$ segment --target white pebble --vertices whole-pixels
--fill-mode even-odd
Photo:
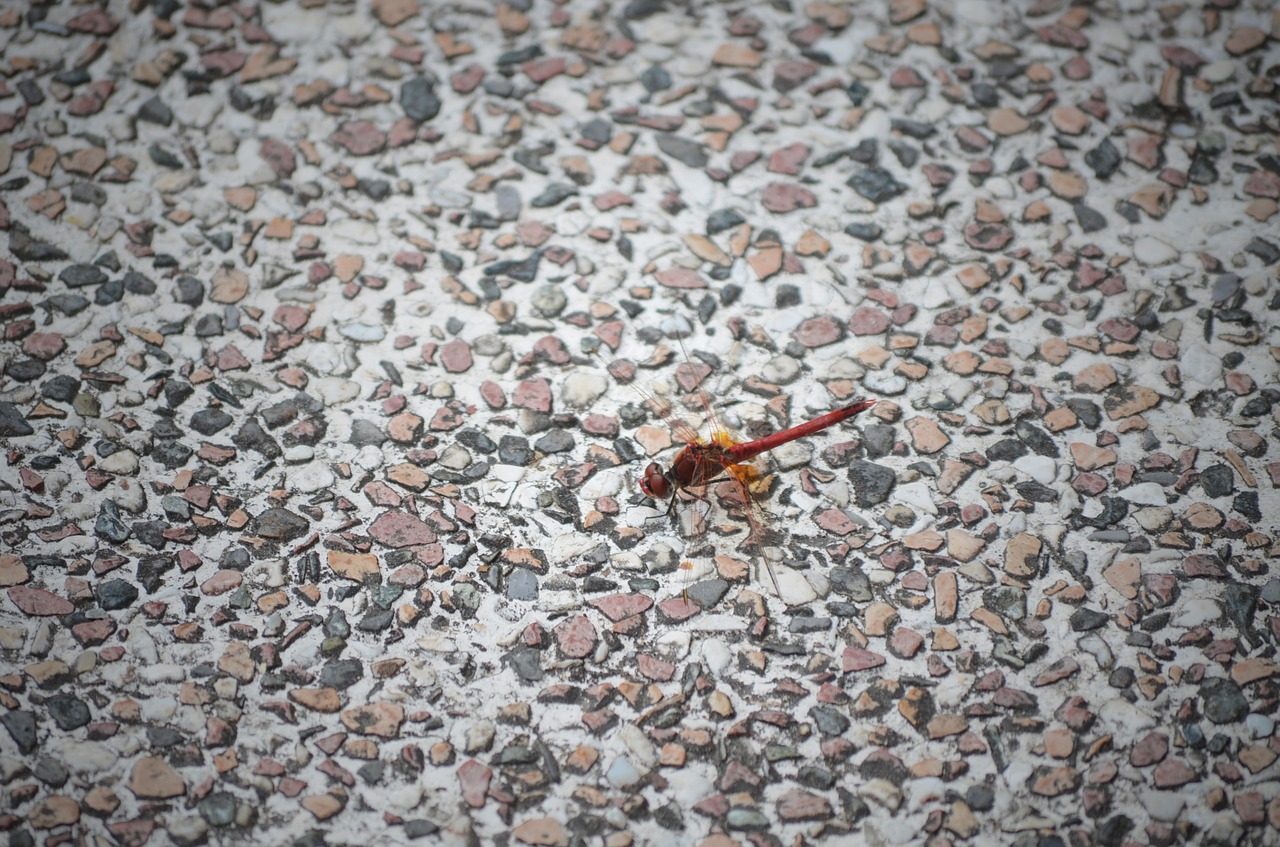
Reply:
[[[1148,532],[1158,532],[1171,523],[1173,515],[1172,510],[1167,507],[1149,507],[1137,510],[1134,514],[1134,518],[1142,528]]]
[[[126,475],[131,475],[137,472],[139,465],[137,454],[130,450],[119,450],[100,460],[97,464],[98,469],[106,473]]]
[[[885,779],[878,778],[870,780],[862,786],[858,793],[863,798],[885,808],[891,812],[895,812],[902,804],[902,792],[895,784]]]
[[[644,730],[629,721],[622,724],[617,732],[621,737],[628,750],[634,757],[639,765],[647,770],[656,767],[658,763],[658,751]]]
[[[1149,267],[1159,266],[1175,261],[1180,255],[1178,250],[1160,239],[1149,236],[1145,236],[1135,241],[1133,250],[1134,258],[1140,263]]]
[[[1223,613],[1221,608],[1217,602],[1209,598],[1191,598],[1172,617],[1171,624],[1175,627],[1188,629],[1207,624],[1221,618]]]
[[[1096,634],[1089,634],[1076,641],[1079,648],[1093,656],[1101,669],[1108,669],[1114,665],[1114,656],[1107,642],[1100,636]]]
[[[1266,715],[1255,713],[1251,713],[1245,717],[1245,725],[1253,738],[1261,739],[1271,737],[1274,733],[1275,727],[1275,723],[1274,719]]]
[[[469,466],[472,460],[469,451],[459,444],[455,443],[446,449],[439,457],[437,461],[440,466],[452,470],[459,471]]]
[[[1193,343],[1187,347],[1180,360],[1179,365],[1184,381],[1191,380],[1205,387],[1214,388],[1219,388],[1223,367],[1221,357],[1211,352],[1201,343]]]
[[[609,381],[604,375],[597,372],[578,372],[572,374],[564,381],[561,393],[564,402],[571,407],[582,409],[588,408],[598,399],[606,393],[609,387]]]
[[[624,790],[636,785],[641,780],[641,774],[629,760],[624,757],[618,757],[610,766],[606,775],[609,782],[617,789]]]
[[[957,405],[961,404],[972,394],[976,387],[972,380],[965,379],[960,379],[952,382],[945,390],[945,395],[949,400]]]
[[[286,463],[291,464],[302,464],[311,461],[314,457],[315,451],[311,446],[299,444],[288,447],[283,451],[283,458]]]
[[[64,762],[76,774],[93,774],[109,770],[118,760],[119,756],[114,750],[102,743],[69,738],[59,740],[45,746],[42,752],[52,756],[58,761]]]
[[[863,379],[863,384],[870,392],[882,396],[895,396],[906,391],[907,383],[904,377],[890,373],[870,372]]]
[[[369,471],[375,470],[383,465],[384,461],[384,456],[382,452],[378,447],[371,445],[367,445],[360,450],[356,455],[353,461],[360,469]]]
[[[791,382],[800,374],[800,364],[795,358],[784,354],[775,357],[764,365],[761,374],[765,381],[777,384],[786,384]]]
[[[774,565],[773,572],[776,582],[777,595],[789,606],[802,605],[816,600],[818,595],[814,588],[803,575],[791,568],[780,565]],[[767,575],[763,575],[762,583],[770,589],[775,588]]]
[[[495,733],[495,725],[489,720],[479,720],[466,729],[464,744],[464,751],[469,754],[487,750],[492,744]]]
[[[143,487],[136,479],[122,478],[115,481],[111,489],[110,498],[114,500],[121,509],[132,514],[139,514],[146,508],[147,499]]]
[[[1055,481],[1057,473],[1057,466],[1055,461],[1051,458],[1034,454],[1021,457],[1014,462],[1014,467],[1037,482],[1048,485]]]
[[[382,340],[386,334],[385,326],[362,323],[343,324],[338,328],[341,335],[354,341],[361,342],[377,342]]]
[[[1101,705],[1098,709],[1099,720],[1119,737],[1135,737],[1140,733],[1148,730],[1156,725],[1157,719],[1149,710],[1145,710],[1120,697],[1116,697]]]
[[[371,246],[378,244],[381,236],[377,227],[365,221],[349,218],[343,218],[329,223],[327,231],[330,235],[342,240],[355,244]]]
[[[158,683],[162,682],[175,683],[181,682],[185,679],[186,671],[183,666],[172,663],[162,663],[160,664],[141,666],[138,671],[139,677],[145,683]]]
[[[732,654],[725,642],[719,639],[713,638],[702,642],[702,657],[709,671],[713,674],[719,676],[729,667],[732,661]]]
[[[289,479],[292,488],[301,493],[313,493],[331,487],[335,481],[335,476],[328,466],[322,463],[314,462],[298,471],[290,474]]]
[[[1198,76],[1210,84],[1216,84],[1228,81],[1236,75],[1236,63],[1231,60],[1222,60],[1207,64],[1199,69]]]
[[[360,393],[360,385],[354,381],[338,377],[328,377],[315,380],[310,384],[312,388],[326,406],[330,406],[356,399]]]
[[[1149,506],[1165,506],[1167,502],[1163,487],[1159,483],[1151,482],[1133,484],[1124,490],[1124,498],[1132,503]]]
[[[921,481],[898,486],[893,493],[893,499],[897,502],[910,507],[917,512],[922,512],[932,515],[937,513],[929,485]]]
[[[1141,804],[1151,818],[1158,821],[1172,822],[1178,819],[1185,806],[1185,798],[1179,792],[1147,791],[1141,795]]]

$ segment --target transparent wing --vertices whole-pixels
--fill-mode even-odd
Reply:
[[[730,515],[746,521],[749,530],[741,548],[759,558],[774,593],[780,593],[772,565],[766,556],[767,531],[771,524],[765,506],[773,478],[763,470],[767,465],[767,460],[761,457],[749,463],[724,463],[719,481],[708,486],[715,498]],[[740,442],[736,433],[728,426],[709,393],[701,387],[713,370],[704,362],[693,362],[680,342],[684,361],[677,369],[677,380],[688,393],[688,402],[700,404],[708,423],[710,444],[727,448]]]
[[[771,538],[770,530],[773,525],[765,507],[775,477],[763,470],[768,461],[762,457],[749,463],[733,464],[726,466],[726,478],[714,485],[714,496],[731,514],[739,516],[747,522],[748,532],[742,546],[761,563],[775,594],[780,592],[772,564],[768,558],[766,550]]]
[[[674,440],[682,444],[698,443],[700,439],[697,429],[688,423],[667,400],[641,386],[635,379],[635,365],[626,359],[617,359],[605,364],[607,369],[619,384],[627,385],[640,396],[652,414],[665,424],[671,430]]]

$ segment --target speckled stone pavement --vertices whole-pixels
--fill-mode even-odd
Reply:
[[[1280,14],[1268,0],[1189,3],[804,2],[314,0],[223,4],[115,0],[4,5],[0,23],[0,829],[10,845],[996,845],[1280,845],[1280,574],[1280,216]],[[770,545],[756,551],[715,487],[676,514],[706,520],[704,535],[684,535],[635,486],[645,463],[671,460],[672,438],[641,390],[701,419],[704,394],[748,438],[776,430],[869,395],[873,410],[773,455]]]

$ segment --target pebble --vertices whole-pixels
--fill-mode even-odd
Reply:
[[[161,758],[156,756],[149,756],[138,759],[131,769],[128,787],[137,797],[148,799],[164,799],[181,796],[186,792],[186,785],[176,770]]]
[[[891,172],[881,167],[867,167],[857,172],[847,181],[847,185],[870,202],[881,205],[908,190],[906,185],[897,181]]]
[[[385,327],[372,324],[355,322],[339,325],[338,330],[340,334],[351,340],[359,342],[378,342],[384,340],[386,333]]]
[[[1138,239],[1134,242],[1133,253],[1135,259],[1142,264],[1149,267],[1156,267],[1175,261],[1179,258],[1179,253],[1174,247],[1155,237],[1147,236]]]
[[[774,582],[770,583],[771,587],[776,587],[777,595],[787,606],[795,606],[807,604],[817,599],[818,595],[808,580],[799,572],[785,566],[774,566],[773,575]]]
[[[625,756],[618,756],[610,765],[605,774],[607,781],[615,788],[621,790],[629,790],[638,784],[642,778],[642,774]]]

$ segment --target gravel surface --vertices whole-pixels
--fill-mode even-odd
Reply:
[[[395,0],[213,4],[111,1],[0,8],[0,645],[0,823],[10,845],[399,844],[607,845],[1006,844],[1022,847],[1280,843],[1280,574],[1280,217],[1280,15],[1267,0],[1197,4],[926,3],[517,0],[503,4]],[[769,545],[758,551],[716,487],[669,519],[636,488],[644,464],[672,459],[672,435],[643,398],[661,396],[697,423],[712,396],[727,423],[753,438],[869,396],[872,410],[772,456]]]

